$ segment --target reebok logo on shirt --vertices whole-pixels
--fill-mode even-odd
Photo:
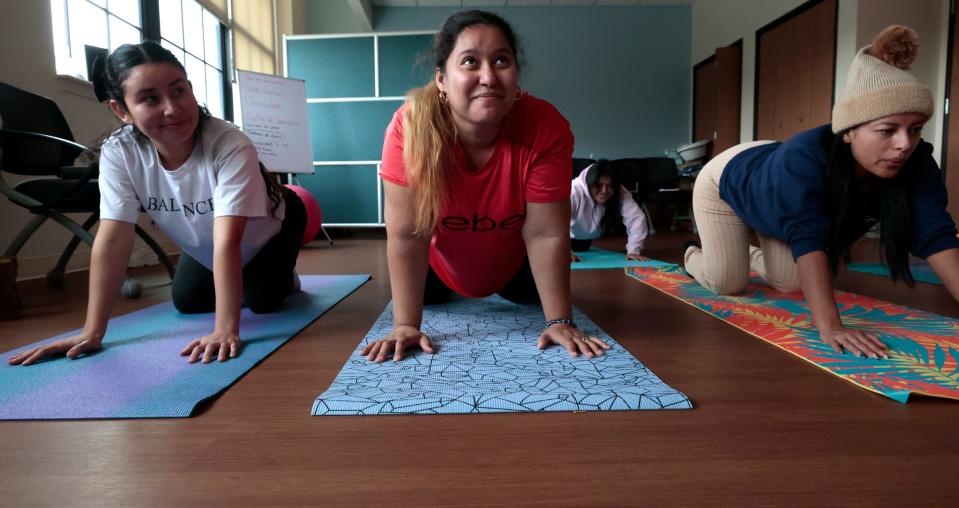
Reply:
[[[178,204],[175,198],[163,198],[149,197],[147,201],[146,211],[182,212],[185,216],[198,215],[203,215],[213,211],[213,197],[206,200],[189,203],[184,203]]]
[[[483,232],[498,229],[506,231],[521,228],[526,217],[522,214],[516,214],[508,217],[498,222],[486,215],[480,216],[474,212],[471,221],[468,217],[454,216],[447,216],[440,220],[440,224],[447,229],[455,231],[465,231],[470,230],[476,232]]]

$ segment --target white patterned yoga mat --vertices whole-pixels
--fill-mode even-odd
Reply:
[[[579,311],[574,309],[574,319],[583,330],[606,341],[612,347],[603,357],[571,357],[564,348],[555,345],[540,351],[536,342],[542,330],[543,317],[540,305],[517,305],[495,296],[482,299],[467,299],[425,307],[422,330],[431,337],[436,355],[412,349],[401,362],[373,363],[358,354],[369,343],[386,336],[392,328],[392,304],[388,305],[370,331],[350,357],[330,388],[314,400],[312,415],[429,414],[664,409],[688,409],[693,406],[687,396],[667,385]]]

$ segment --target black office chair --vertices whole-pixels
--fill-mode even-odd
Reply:
[[[670,230],[675,231],[678,220],[689,220],[689,210],[691,206],[692,191],[679,188],[679,174],[674,160],[666,157],[653,157],[649,158],[628,158],[611,161],[612,169],[617,175],[624,186],[633,193],[635,199],[642,207],[646,214],[651,234],[655,233],[648,207],[649,203],[676,205],[676,210],[671,220]],[[679,214],[680,207],[684,207],[686,214]]]
[[[588,158],[573,158],[573,164],[572,162],[573,172],[572,177],[574,179],[580,175],[582,171],[588,167],[596,162],[594,159]]]
[[[32,235],[49,218],[64,226],[74,234],[54,269],[47,274],[47,282],[54,286],[62,285],[66,266],[80,241],[93,245],[93,237],[88,231],[99,219],[98,163],[74,166],[74,160],[88,148],[75,142],[66,120],[54,101],[25,91],[4,83],[0,83],[0,183],[0,192],[16,204],[30,211],[34,216],[18,234],[4,252],[3,256],[14,257]],[[136,224],[135,233],[155,252],[172,279],[175,268],[162,249],[148,233]],[[34,177],[12,186],[3,177],[4,173]],[[65,213],[88,213],[88,218],[80,225]]]

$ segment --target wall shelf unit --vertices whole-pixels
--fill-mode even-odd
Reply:
[[[430,49],[434,31],[337,34],[284,36],[285,53],[284,76],[305,79],[315,174],[297,176],[298,184],[311,191],[322,207],[325,227],[383,227],[383,185],[378,175],[384,132],[396,109],[400,107],[408,90],[426,83],[433,75],[431,64],[418,59]]]

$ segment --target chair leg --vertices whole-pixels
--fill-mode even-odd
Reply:
[[[18,234],[13,241],[8,247],[2,256],[9,257],[15,257],[19,251],[33,233],[45,222],[48,217],[45,215],[35,215],[24,227]]]
[[[135,230],[137,234],[156,254],[159,260],[164,266],[167,271],[170,278],[173,279],[175,272],[175,267],[161,247],[150,235],[137,224],[135,226]]]
[[[652,217],[648,209],[646,202],[645,201],[641,203],[641,208],[646,218],[647,225],[648,229],[648,235],[655,235],[656,231],[652,219]]]
[[[78,224],[60,212],[53,210],[51,210],[48,215],[52,219],[64,226],[85,242],[92,247],[94,240],[93,236],[85,229],[84,229]]]
[[[671,227],[671,231],[678,231],[677,223],[682,220],[687,220],[693,222],[692,206],[690,202],[685,204],[686,208],[684,213],[680,214],[679,209],[679,204],[676,205],[677,207],[674,214]],[[693,224],[691,229],[695,233],[695,224]]]
[[[333,245],[334,243],[330,236],[329,236],[327,230],[326,232],[325,227],[321,226],[321,230],[326,238],[329,242],[330,245]]]
[[[54,269],[49,272],[46,277],[48,285],[55,287],[62,287],[63,283],[65,270],[68,263],[79,244],[83,240],[78,236],[74,235],[61,255],[57,264]],[[81,226],[85,231],[89,231],[99,219],[99,212],[92,214]]]

